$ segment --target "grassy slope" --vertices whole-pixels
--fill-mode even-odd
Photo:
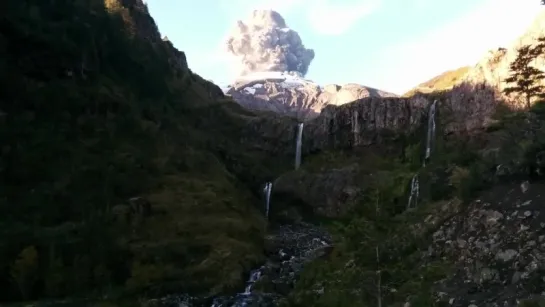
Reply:
[[[403,95],[403,97],[408,97],[413,95],[418,92],[426,93],[444,90],[452,88],[455,85],[461,82],[463,78],[471,68],[470,66],[465,66],[457,69],[448,71],[441,74],[427,81],[420,84]]]
[[[87,294],[116,289],[140,294],[190,290],[212,293],[231,290],[243,280],[243,273],[260,259],[263,227],[258,198],[252,191],[250,180],[270,177],[282,169],[283,159],[266,159],[267,154],[240,144],[245,119],[254,115],[244,113],[234,103],[213,101],[208,94],[211,85],[185,68],[180,69],[168,64],[174,53],[161,40],[151,43],[138,35],[143,20],[148,22],[146,30],[156,33],[157,29],[145,10],[121,7],[116,1],[106,1],[113,9],[106,11],[102,0],[76,1],[10,0],[0,18],[0,47],[3,55],[0,59],[0,268],[0,301]],[[133,214],[126,220],[114,212],[127,211],[127,199],[140,195],[151,202],[152,214],[148,216]]]

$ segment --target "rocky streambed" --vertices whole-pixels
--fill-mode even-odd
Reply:
[[[267,260],[263,265],[250,272],[245,289],[236,295],[207,298],[196,298],[185,295],[174,295],[148,301],[147,306],[152,307],[266,307],[277,306],[281,300],[292,290],[304,265],[315,259],[327,255],[332,247],[332,240],[330,234],[323,228],[308,223],[300,222],[295,224],[285,224],[272,226],[265,240],[265,245]]]

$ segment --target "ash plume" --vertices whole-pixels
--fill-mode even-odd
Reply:
[[[240,60],[242,74],[246,74],[252,72],[273,71],[294,72],[303,76],[307,73],[309,66],[315,55],[314,50],[305,48],[299,35],[296,31],[287,26],[284,19],[278,12],[271,10],[255,10],[249,20],[245,21],[238,21],[234,30],[228,38],[226,43],[228,52]]]

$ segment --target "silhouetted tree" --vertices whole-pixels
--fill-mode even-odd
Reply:
[[[541,85],[541,80],[545,79],[545,75],[544,72],[530,65],[535,59],[543,54],[545,50],[545,39],[540,37],[539,42],[536,46],[523,46],[519,48],[517,57],[510,65],[511,75],[505,79],[505,82],[512,85],[507,87],[503,90],[505,94],[518,93],[524,95],[525,97],[527,107],[529,108],[532,98],[537,97],[543,97],[543,93],[545,92],[545,86]]]

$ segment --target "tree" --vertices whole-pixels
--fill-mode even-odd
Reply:
[[[545,50],[545,39],[541,38],[536,46],[525,45],[519,48],[517,57],[510,65],[511,75],[505,79],[505,82],[512,85],[505,88],[503,92],[508,95],[514,93],[525,95],[526,105],[529,109],[533,97],[543,97],[543,93],[545,92],[545,86],[541,85],[541,81],[545,78],[544,72],[531,65],[531,64],[535,59],[543,54]]]

